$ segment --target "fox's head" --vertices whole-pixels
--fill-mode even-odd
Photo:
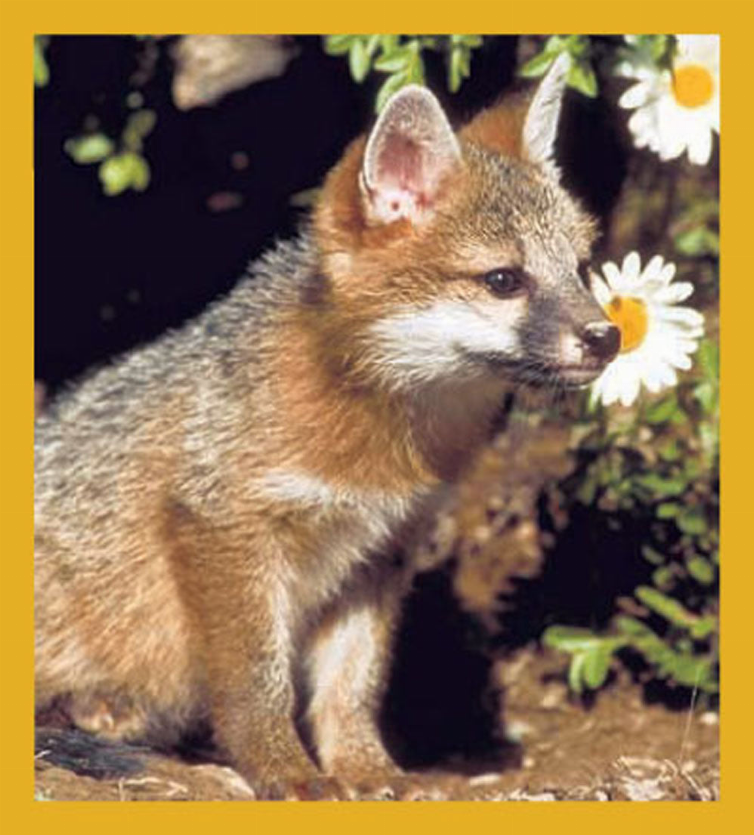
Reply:
[[[531,98],[506,100],[481,114],[455,133],[433,93],[416,85],[403,88],[387,104],[368,137],[356,141],[327,179],[314,217],[315,233],[328,282],[321,314],[337,310],[330,333],[347,365],[375,372],[390,386],[407,387],[460,378],[495,377],[534,384],[582,385],[594,379],[619,350],[619,331],[608,321],[587,286],[585,273],[594,236],[594,223],[560,185],[552,151],[568,65],[565,56],[558,59]]]

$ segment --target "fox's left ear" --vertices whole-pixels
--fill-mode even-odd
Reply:
[[[460,164],[461,154],[456,137],[438,101],[430,91],[417,85],[410,85],[403,88],[389,100],[373,128],[366,145],[360,177],[360,183],[369,219],[379,223],[388,223],[401,219],[407,219],[416,224],[431,214],[448,176]]]

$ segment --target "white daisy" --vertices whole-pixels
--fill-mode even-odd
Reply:
[[[694,353],[703,334],[704,322],[702,314],[692,308],[676,305],[690,296],[694,288],[687,282],[672,283],[676,269],[673,263],[664,263],[662,256],[654,255],[642,272],[639,253],[632,252],[625,256],[621,269],[613,262],[606,262],[602,268],[604,279],[592,273],[592,290],[607,316],[621,330],[621,347],[618,355],[592,385],[592,399],[607,405],[619,402],[627,407],[637,399],[642,382],[651,393],[677,383],[677,369],[688,370],[692,364],[690,354]]]
[[[676,35],[677,49],[670,69],[661,68],[639,51],[634,53],[634,59],[629,58],[620,63],[616,70],[618,75],[636,79],[638,83],[626,90],[619,100],[620,107],[635,110],[628,123],[637,148],[647,147],[665,160],[677,158],[687,150],[690,161],[697,164],[706,164],[711,156],[713,131],[719,133],[719,37],[715,35]],[[635,38],[625,36],[629,44],[635,45]]]

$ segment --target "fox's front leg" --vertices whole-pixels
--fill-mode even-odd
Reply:
[[[344,787],[371,794],[388,787],[397,799],[409,800],[440,793],[446,799],[456,796],[457,790],[467,787],[462,777],[446,774],[406,774],[393,760],[384,746],[379,728],[379,716],[390,675],[394,643],[400,623],[401,602],[407,590],[410,573],[397,569],[371,573],[341,595],[341,602],[330,610],[311,640],[308,659],[312,697],[307,714],[320,765],[327,774],[335,776]]]
[[[308,717],[318,758],[324,771],[351,785],[391,782],[403,774],[384,747],[378,725],[379,712],[388,680],[394,634],[397,627],[401,596],[399,578],[372,575],[361,580],[342,595],[341,601],[329,610],[313,637],[309,648],[308,661],[311,695]]]
[[[201,642],[215,738],[231,757],[232,763],[251,785],[258,799],[329,799],[342,795],[335,781],[323,776],[305,751],[294,725],[294,692],[292,668],[295,622],[294,606],[284,579],[285,554],[277,552],[276,544],[266,537],[256,542],[247,537],[237,543],[184,523],[175,556],[181,591],[191,612]]]

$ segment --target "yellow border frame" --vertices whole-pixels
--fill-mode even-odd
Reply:
[[[384,827],[513,831],[520,828],[559,832],[663,830],[672,825],[684,833],[714,831],[747,818],[752,734],[749,624],[745,607],[752,588],[752,561],[746,551],[750,476],[746,427],[752,420],[745,401],[750,375],[750,345],[743,342],[754,283],[745,247],[751,221],[751,138],[745,123],[751,109],[751,61],[754,39],[746,4],[735,0],[700,2],[693,0],[565,0],[492,0],[384,0],[372,5],[359,0],[216,0],[200,2],[193,0],[0,0],[0,83],[3,125],[0,131],[0,263],[2,267],[0,294],[0,637],[3,676],[0,688],[0,818],[6,832],[29,831],[130,833],[134,827],[151,832],[172,824],[185,832],[206,832],[207,827],[277,829],[300,826],[330,832],[358,827],[364,835]],[[31,51],[33,34],[82,33],[265,32],[311,33],[390,30],[405,32],[718,32],[722,35],[723,115],[722,213],[723,217],[722,301],[723,341],[722,540],[726,558],[723,616],[724,655],[722,800],[717,803],[586,803],[257,804],[235,803],[42,803],[33,801],[32,733],[32,669],[33,211]]]

